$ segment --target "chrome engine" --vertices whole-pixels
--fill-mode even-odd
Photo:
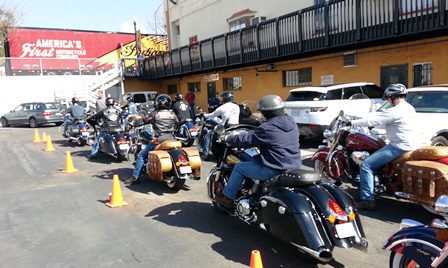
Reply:
[[[239,216],[249,216],[251,212],[251,208],[250,201],[247,199],[242,199],[238,202],[237,207],[237,212]]]
[[[358,165],[362,164],[362,163],[366,158],[370,156],[370,153],[366,151],[354,151],[351,155],[352,160]]]

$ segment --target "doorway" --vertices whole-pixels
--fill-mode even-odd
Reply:
[[[216,86],[216,82],[208,82],[207,85],[207,104],[213,97],[217,97]]]

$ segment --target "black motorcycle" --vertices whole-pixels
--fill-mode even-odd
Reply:
[[[76,119],[72,124],[68,126],[67,131],[67,136],[64,136],[68,138],[69,142],[77,142],[78,145],[82,146],[86,145],[89,140],[89,138],[91,134],[91,130],[88,124],[87,123],[86,119]],[[61,128],[65,127],[61,124]]]
[[[351,196],[336,186],[321,183],[321,178],[316,173],[300,170],[292,170],[286,171],[266,181],[246,180],[240,189],[234,201],[235,208],[229,208],[216,202],[215,198],[225,187],[236,163],[249,160],[259,153],[257,148],[244,149],[231,147],[220,139],[224,136],[230,134],[239,134],[255,127],[250,125],[240,125],[226,129],[220,125],[215,128],[212,151],[218,163],[209,173],[207,179],[208,196],[217,210],[237,217],[245,222],[256,226],[295,246],[301,253],[311,256],[326,263],[332,259],[332,251],[335,246],[345,248],[355,248],[366,251],[368,245],[354,201]]]
[[[445,220],[437,219],[433,220],[431,226],[409,219],[403,219],[400,225],[401,230],[392,235],[383,247],[391,252],[389,263],[390,268],[428,267],[434,268],[437,267],[448,267],[448,196],[441,195],[437,200],[435,205],[435,209]]]
[[[95,136],[97,136],[99,131],[103,131],[104,135],[99,140],[99,151],[110,155],[114,157],[119,162],[126,160],[126,154],[129,149],[130,145],[130,138],[129,134],[123,131],[122,126],[108,127],[104,127],[102,120],[96,121],[90,119],[86,120],[96,129]]]

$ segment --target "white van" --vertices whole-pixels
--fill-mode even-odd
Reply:
[[[137,105],[137,110],[138,108],[139,113],[143,114],[152,112],[155,108],[155,101],[158,95],[158,92],[154,91],[142,91],[140,92],[128,92],[122,95],[119,101],[120,104],[123,105],[126,103],[126,99],[130,96],[132,96],[134,100],[134,101]]]

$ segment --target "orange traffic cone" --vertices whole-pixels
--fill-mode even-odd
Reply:
[[[50,135],[49,134],[46,138],[47,144],[45,151],[55,151],[55,149],[53,147]]]
[[[64,173],[70,173],[78,171],[78,169],[75,169],[72,161],[71,155],[69,151],[67,151],[66,154],[66,165],[65,170],[61,171]]]
[[[253,250],[251,254],[250,268],[263,268],[262,260],[261,259],[261,255],[259,251],[257,250]]]
[[[39,130],[35,129],[34,141],[32,142],[38,143],[36,142],[41,142],[38,131]]]
[[[47,136],[45,132],[43,132],[42,139],[42,141],[45,141],[43,142],[47,141]]]
[[[112,193],[110,197],[110,202],[108,202],[105,204],[109,207],[113,208],[121,206],[125,206],[129,204],[128,203],[124,201],[123,202],[122,194],[120,186],[120,182],[118,178],[118,175],[114,175],[113,178]]]

